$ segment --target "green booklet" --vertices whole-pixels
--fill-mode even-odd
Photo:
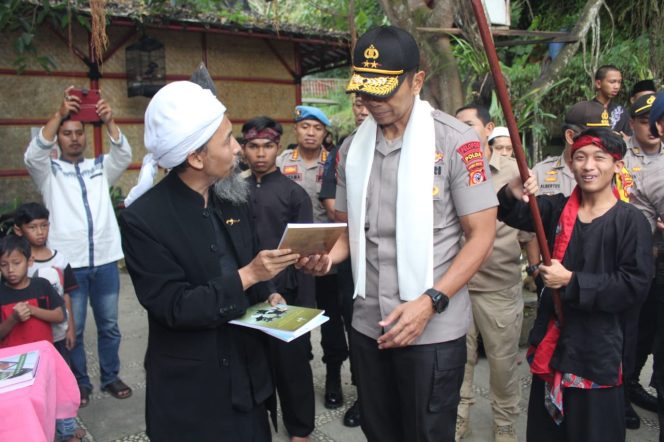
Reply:
[[[257,329],[267,334],[286,342],[290,342],[300,336],[312,330],[329,320],[328,316],[323,315],[324,310],[280,304],[273,307],[267,303],[260,303],[249,307],[243,316],[229,322],[232,324]]]
[[[20,388],[26,387],[33,384],[36,374],[39,361],[39,351],[31,351],[31,352],[4,357],[0,357],[0,393],[8,392]]]

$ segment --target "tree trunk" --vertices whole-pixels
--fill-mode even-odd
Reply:
[[[567,44],[560,52],[540,78],[533,83],[531,89],[537,91],[535,95],[542,95],[547,89],[552,84],[556,81],[571,59],[576,53],[581,43],[585,38],[593,22],[596,18],[605,0],[588,0],[576,24],[571,32],[570,36],[576,38],[575,42]]]
[[[458,66],[452,52],[452,46],[448,36],[427,34],[418,32],[416,27],[452,27],[454,20],[454,5],[452,0],[436,0],[432,9],[428,8],[422,0],[378,0],[390,21],[394,25],[407,30],[413,35],[420,49],[422,67],[427,73],[426,83],[423,92],[423,98],[427,100],[435,107],[452,114],[455,109],[463,105],[463,95]]]

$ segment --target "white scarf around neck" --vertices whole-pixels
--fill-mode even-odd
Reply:
[[[412,301],[433,285],[433,167],[435,159],[435,127],[430,104],[417,96],[403,137],[397,180],[396,223],[397,270],[400,300]],[[351,143],[346,162],[346,177],[349,237],[352,267],[355,284],[354,296],[366,297],[366,238],[365,231],[367,190],[374,156],[378,126],[370,115],[358,129]]]

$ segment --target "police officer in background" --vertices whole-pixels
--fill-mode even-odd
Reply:
[[[662,231],[664,227],[661,221],[664,214],[664,165],[661,161],[645,169],[639,178],[632,201],[644,214],[650,223],[652,231]],[[651,384],[657,391],[658,409],[657,408],[660,430],[659,441],[664,442],[664,298],[660,289],[656,300],[658,316],[655,344],[653,351],[654,357],[653,372]],[[664,93],[659,93],[651,107],[649,117],[649,124],[652,135],[658,137],[664,142]],[[655,248],[656,258],[656,268],[654,284],[659,286],[664,285],[664,249],[660,246]]]
[[[479,137],[484,153],[488,158],[490,155],[488,140],[489,136],[495,128],[495,124],[492,120],[489,112],[487,108],[478,104],[468,104],[456,110],[455,115],[456,119],[473,128]]]
[[[468,283],[473,316],[466,338],[467,350],[467,359],[456,423],[456,441],[470,433],[470,407],[474,403],[473,384],[474,371],[478,356],[478,339],[481,334],[489,366],[490,391],[493,414],[493,429],[495,442],[517,442],[516,423],[521,395],[517,371],[518,346],[523,318],[523,306],[520,255],[519,231],[496,220],[496,234],[492,252]],[[457,112],[457,119],[471,125],[478,133],[480,140],[487,143],[484,150],[489,160],[495,193],[519,174],[515,159],[511,157],[512,147],[507,129],[497,132],[486,108],[479,105],[471,105]],[[481,114],[487,121],[478,119]],[[500,151],[493,148],[500,145]]]
[[[347,217],[340,212],[335,211],[336,188],[337,184],[336,172],[338,153],[341,148],[347,148],[351,140],[350,136],[344,139],[341,145],[330,152],[326,166],[319,198],[327,209],[329,217],[337,222],[347,222]],[[350,260],[348,259],[338,265],[338,278],[344,323],[346,330],[349,335],[349,346],[353,346],[350,340],[351,323],[353,312],[353,296],[354,288]],[[359,127],[369,114],[359,95],[354,94],[351,96],[352,102],[352,111],[354,118],[355,126]],[[346,427],[358,427],[362,421],[358,399],[345,412],[342,422]],[[356,385],[357,381],[351,360],[350,368],[352,385]]]
[[[630,105],[633,105],[638,98],[643,95],[652,94],[656,94],[657,90],[655,83],[653,79],[645,79],[637,82],[633,85],[630,96]]]
[[[323,141],[331,124],[328,118],[320,109],[309,106],[296,106],[295,130],[297,145],[292,149],[285,150],[277,159],[277,165],[283,174],[304,188],[312,202],[313,210],[313,219],[315,223],[324,223],[332,221],[319,197],[326,163],[330,153],[323,147]],[[327,409],[335,409],[343,406],[340,371],[342,364],[348,357],[348,347],[345,334],[336,271],[332,274],[317,277],[315,287],[317,306],[325,311],[330,320],[321,326],[321,343],[323,350],[323,361],[326,366],[326,379],[324,404]]]
[[[656,96],[652,94],[643,94],[632,104],[630,124],[633,132],[627,143],[627,152],[624,158],[626,168],[634,179],[637,188],[645,186],[640,179],[647,170],[657,167],[663,163],[664,153],[662,141],[651,133],[649,121],[650,112]],[[625,373],[625,390],[627,399],[640,407],[653,412],[657,412],[657,399],[643,388],[639,381],[641,371],[649,355],[652,351],[657,328],[657,295],[664,288],[659,280],[655,277],[648,294],[638,315],[638,326],[636,342],[632,355],[634,359],[634,370],[630,373]],[[664,245],[661,230],[655,230],[653,239],[655,248],[661,249]],[[632,416],[629,420],[634,427],[638,421]]]

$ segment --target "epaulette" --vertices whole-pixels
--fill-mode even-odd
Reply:
[[[432,112],[432,116],[434,119],[434,121],[445,125],[460,133],[461,134],[473,129],[469,126],[462,122],[461,122],[454,117],[442,111],[436,109]]]

